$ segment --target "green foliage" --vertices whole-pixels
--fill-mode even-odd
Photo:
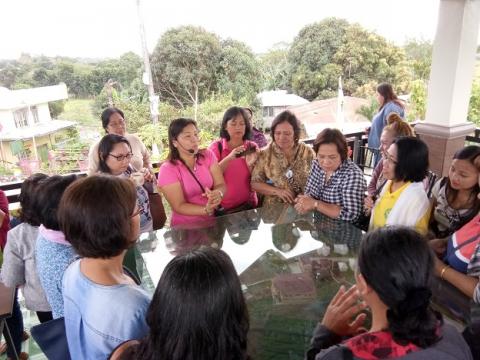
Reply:
[[[250,49],[244,43],[233,40],[227,40],[222,42],[222,52],[219,61],[219,75],[217,85],[219,93],[225,94],[231,92],[234,100],[238,101],[243,98],[253,101],[260,89],[261,85],[261,79],[260,64]]]
[[[369,120],[371,121],[376,113],[378,112],[378,103],[376,99],[375,98],[371,98],[370,97],[368,105],[363,105],[355,112],[358,114],[363,116]]]
[[[289,78],[289,71],[288,54],[289,48],[288,44],[282,43],[276,45],[266,53],[260,56],[259,58],[263,79],[262,90],[290,89]]]
[[[64,111],[65,103],[65,101],[63,100],[58,100],[60,101],[49,102],[48,105],[50,113],[51,118],[53,119],[57,119],[60,114]]]
[[[101,128],[99,116],[93,113],[93,109],[94,101],[90,99],[74,99],[70,98],[65,102],[64,109],[60,116],[62,119],[67,120],[75,121],[84,126],[95,126]]]
[[[162,98],[175,104],[179,107],[184,108],[191,104],[197,104],[205,99],[211,92],[216,90],[217,72],[221,46],[219,38],[214,34],[208,32],[202,28],[191,26],[183,26],[166,31],[160,39],[153,52],[151,60],[155,86]]]
[[[420,80],[414,80],[411,84],[410,101],[410,105],[407,117],[407,120],[412,121],[420,119],[421,120],[425,119],[427,100],[427,89],[426,85],[424,81],[419,79]]]
[[[403,48],[405,52],[406,56],[413,74],[412,74],[415,79],[425,80],[425,81],[429,79],[432,57],[432,46],[431,42],[421,39],[409,39],[406,43]]]
[[[478,81],[474,81],[472,88],[470,100],[469,104],[468,119],[470,121],[474,123],[479,127],[480,127],[480,82]]]
[[[351,95],[360,87],[372,81],[381,82],[385,81],[395,84],[397,67],[404,57],[403,51],[375,33],[366,30],[357,24],[349,24],[346,20],[334,18],[328,18],[320,22],[309,25],[303,28],[295,39],[290,49],[289,56],[291,83],[293,90],[298,94],[310,100],[335,96],[338,86],[338,78],[341,74],[343,81],[343,90],[346,95]]]

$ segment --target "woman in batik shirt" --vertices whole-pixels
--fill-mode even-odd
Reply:
[[[277,116],[274,120],[271,127],[271,132],[273,140],[269,145],[261,150],[251,176],[252,189],[264,196],[263,205],[266,206],[276,203],[293,203],[296,197],[304,192],[312,161],[315,155],[311,147],[299,142],[301,129],[299,121],[294,114],[288,111],[284,111]]]

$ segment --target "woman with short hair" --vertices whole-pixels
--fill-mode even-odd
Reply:
[[[348,158],[348,148],[346,138],[339,130],[328,128],[319,133],[314,143],[313,148],[317,156],[313,161],[311,170],[305,190],[305,194],[297,197],[295,207],[299,213],[315,210],[332,218],[343,220],[353,221],[358,218],[363,208],[363,201],[366,188],[366,183],[362,170]]]
[[[164,270],[158,284],[147,314],[147,322],[150,328],[149,334],[141,341],[130,341],[121,345],[113,353],[110,359],[115,360],[137,359],[150,360],[160,359],[179,360],[193,359],[200,360],[244,360],[249,359],[247,352],[247,335],[249,327],[248,311],[237,274],[229,256],[221,250],[208,247],[202,247],[178,256],[171,260]]]
[[[383,174],[388,181],[383,188],[371,211],[370,230],[389,225],[402,225],[414,228],[422,234],[427,234],[430,214],[430,203],[422,182],[427,174],[429,164],[428,155],[428,147],[422,140],[412,137],[402,137],[396,139],[385,154]]]
[[[403,359],[420,360],[425,359],[448,360],[471,360],[472,356],[468,346],[454,327],[443,323],[441,314],[433,311],[430,305],[431,296],[430,285],[433,266],[433,255],[423,237],[410,228],[393,226],[379,229],[367,234],[361,243],[358,258],[358,269],[355,276],[357,284],[347,290],[342,286],[328,306],[322,321],[315,330],[306,358],[310,360],[373,359]],[[371,313],[371,325],[368,331],[363,328],[367,314],[361,312],[368,306]]]
[[[145,320],[145,314],[150,301],[150,295],[134,282],[132,278],[124,272],[122,265],[126,251],[134,246],[139,234],[140,221],[136,190],[133,183],[129,180],[111,176],[92,176],[80,180],[68,188],[62,199],[59,210],[59,222],[66,237],[81,258],[75,261],[66,269],[63,279],[63,291],[65,326],[69,350],[73,359],[105,359],[118,344],[129,339],[139,339],[146,335],[148,330]]]
[[[263,201],[263,206],[268,206],[277,203],[288,203],[293,204],[297,195],[304,193],[306,184],[314,154],[312,148],[300,141],[301,128],[300,123],[295,115],[289,111],[284,111],[276,116],[271,126],[271,132],[273,140],[269,145],[261,150],[252,172],[251,182],[253,190],[264,196]]]

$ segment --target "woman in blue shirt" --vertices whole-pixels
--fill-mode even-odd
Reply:
[[[396,94],[395,94],[391,85],[387,83],[382,83],[377,86],[376,93],[377,100],[379,104],[379,110],[372,119],[372,123],[368,137],[368,146],[377,150],[380,146],[380,137],[384,127],[387,123],[387,119],[389,114],[394,112],[399,114],[403,119],[405,115],[404,105],[398,98]]]

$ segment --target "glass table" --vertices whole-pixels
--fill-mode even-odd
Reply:
[[[293,207],[286,205],[277,205],[269,208],[261,208],[215,218],[211,222],[159,230],[141,235],[136,248],[136,266],[145,286],[153,292],[165,266],[175,256],[190,249],[203,245],[220,248],[230,256],[239,276],[250,313],[249,353],[255,359],[303,359],[314,328],[322,316],[329,302],[342,283],[348,287],[353,284],[357,253],[363,232],[348,222],[334,220],[315,212],[299,215]],[[449,313],[443,303],[437,307],[461,325],[469,320],[462,317],[463,312]]]

